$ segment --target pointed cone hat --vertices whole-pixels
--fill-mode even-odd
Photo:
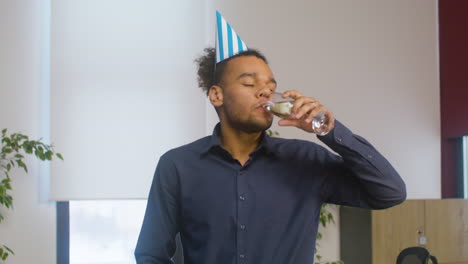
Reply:
[[[241,52],[248,50],[246,45],[239,36],[230,25],[226,21],[218,11],[216,11],[217,26],[216,31],[216,63],[220,62]]]

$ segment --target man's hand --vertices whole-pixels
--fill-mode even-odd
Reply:
[[[327,132],[331,131],[335,125],[335,120],[333,114],[327,109],[322,105],[321,105],[319,101],[314,98],[308,97],[303,96],[300,92],[293,90],[289,90],[283,93],[283,97],[285,98],[289,97],[294,99],[293,107],[291,110],[291,117],[287,119],[282,119],[277,123],[281,126],[294,126],[302,129],[307,132],[314,133],[312,126],[312,121],[315,116],[320,112],[322,112],[329,117],[327,125],[328,130]]]

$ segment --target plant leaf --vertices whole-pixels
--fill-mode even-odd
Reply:
[[[11,142],[10,138],[6,137],[2,139],[2,142],[7,144],[8,145],[12,144],[11,143]]]
[[[4,248],[13,255],[15,254],[13,250],[8,247],[4,245],[3,246]]]
[[[60,153],[56,153],[56,155],[59,159],[64,160],[61,154]]]
[[[51,159],[52,161],[53,156],[53,152],[51,150],[47,150],[45,154],[46,159],[50,161]]]
[[[26,164],[20,159],[18,160],[17,161],[18,167],[20,167],[24,169],[27,174],[28,170]]]
[[[22,146],[24,150],[27,154],[32,154],[33,150],[33,148],[30,142],[26,142],[22,144],[24,145]]]
[[[1,151],[4,153],[9,154],[13,152],[13,149],[9,148],[6,148]]]

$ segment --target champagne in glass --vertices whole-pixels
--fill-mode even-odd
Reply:
[[[271,112],[275,115],[281,118],[289,118],[291,114],[291,110],[293,106],[294,99],[290,98],[283,98],[281,93],[277,92],[273,92],[269,99],[264,107],[267,110]],[[312,121],[312,126],[314,133],[322,136],[328,134],[328,128],[329,118],[324,112],[320,111],[314,118]]]
[[[265,106],[266,109],[271,112],[277,116],[281,118],[287,118],[290,116],[292,107],[293,107],[293,101],[286,100],[280,102],[269,104]]]

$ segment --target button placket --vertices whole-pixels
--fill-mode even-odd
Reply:
[[[238,200],[237,203],[237,226],[238,224],[237,233],[237,250],[238,258],[240,263],[244,263],[246,259],[246,255],[245,253],[246,247],[245,243],[246,239],[246,225],[245,225],[247,218],[248,197],[247,190],[247,184],[245,175],[245,171],[239,170],[237,174],[237,196]]]

